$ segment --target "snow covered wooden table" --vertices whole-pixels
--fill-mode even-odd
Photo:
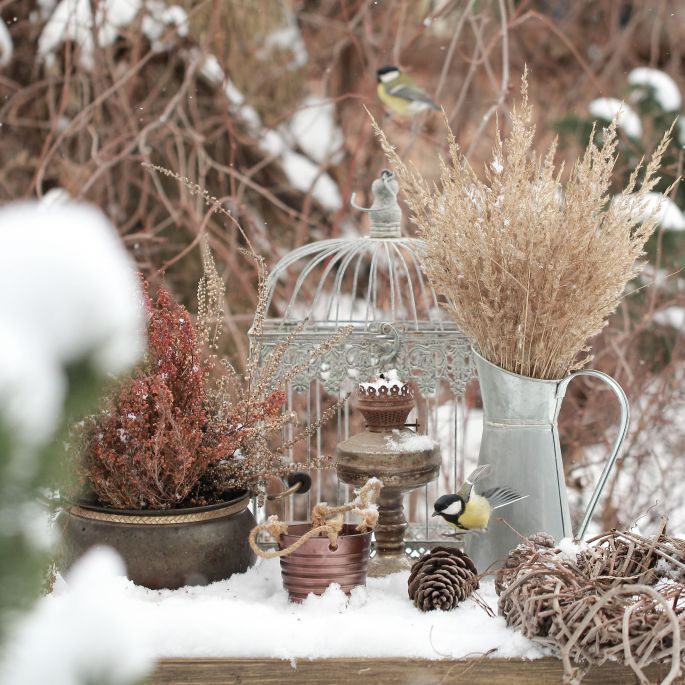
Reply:
[[[336,685],[343,683],[386,685],[506,685],[558,685],[563,682],[561,662],[554,658],[547,657],[535,660],[481,658],[460,660],[380,659],[341,659],[298,661],[295,668],[287,661],[264,659],[185,659],[164,660],[148,683],[152,685],[262,685],[280,683],[296,683],[306,685]],[[628,667],[609,663],[590,671],[583,680],[583,685],[631,685],[639,681]],[[669,669],[656,665],[645,669],[651,682],[660,682]]]
[[[87,644],[91,655],[104,650],[99,629],[104,621],[119,640],[128,640],[127,661],[154,658],[158,668],[145,682],[149,685],[190,685],[304,683],[323,685],[327,683],[422,684],[515,685],[543,685],[562,682],[562,662],[544,655],[540,647],[506,626],[503,618],[491,615],[471,597],[451,612],[420,612],[408,599],[406,571],[380,579],[369,578],[367,587],[356,588],[349,598],[333,585],[322,597],[310,596],[301,604],[291,604],[282,585],[278,560],[263,561],[246,573],[209,586],[155,591],[136,586],[119,574],[112,573],[108,563],[111,553],[94,553],[68,581],[58,577],[53,593],[42,600],[43,627],[52,637],[56,653],[67,654],[75,642]],[[637,682],[630,669],[610,663],[591,671],[583,685],[614,685]],[[492,582],[484,582],[479,592],[480,599],[496,611],[497,600]],[[669,670],[655,665],[646,670],[651,682],[659,682]],[[54,629],[68,623],[72,631]]]

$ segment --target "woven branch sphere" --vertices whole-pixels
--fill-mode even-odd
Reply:
[[[495,588],[498,595],[509,585],[515,576],[518,569],[522,564],[528,562],[541,552],[541,550],[550,550],[556,547],[553,536],[547,533],[541,532],[528,537],[511,552],[497,573],[495,581]]]
[[[476,567],[468,555],[460,549],[437,546],[421,557],[412,567],[408,583],[408,593],[415,606],[423,611],[439,610],[448,611],[455,607],[479,587]]]

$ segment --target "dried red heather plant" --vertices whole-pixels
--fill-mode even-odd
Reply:
[[[82,447],[79,468],[81,479],[87,483],[101,504],[115,508],[144,509],[165,509],[178,506],[193,496],[202,499],[197,486],[212,463],[231,456],[240,445],[240,430],[228,425],[224,431],[208,430],[208,413],[204,363],[196,333],[187,310],[175,302],[167,290],[161,287],[155,300],[146,292],[148,352],[143,364],[107,398],[102,412],[85,420],[82,429]]]
[[[226,359],[218,358],[218,341],[221,336],[225,287],[206,243],[202,246],[204,274],[199,286],[197,331],[186,308],[176,303],[167,290],[161,287],[154,301],[146,288],[148,351],[144,362],[106,398],[102,412],[85,420],[78,430],[80,446],[76,467],[82,486],[91,491],[98,504],[117,509],[166,509],[222,502],[237,490],[248,490],[263,500],[268,480],[298,469],[322,466],[326,463],[291,463],[287,456],[294,444],[310,436],[338,410],[339,402],[324,412],[318,421],[303,428],[292,440],[273,445],[272,435],[282,435],[285,426],[297,422],[293,412],[284,411],[285,394],[280,388],[302,368],[293,366],[283,376],[278,373],[290,340],[284,342],[268,355],[262,367],[259,363],[262,349],[251,349],[244,378],[240,376]],[[267,276],[260,259],[259,302],[254,318],[258,325],[263,318]],[[309,363],[341,341],[349,330],[341,329],[315,351]]]

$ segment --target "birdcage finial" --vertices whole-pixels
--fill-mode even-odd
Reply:
[[[365,208],[356,204],[354,192],[350,201],[351,206],[358,210],[370,213],[370,227],[369,234],[371,238],[401,238],[401,223],[402,213],[397,200],[397,195],[399,191],[399,185],[393,172],[387,169],[383,169],[379,178],[373,181],[371,189],[375,200],[370,208]]]

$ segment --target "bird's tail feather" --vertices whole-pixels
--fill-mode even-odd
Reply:
[[[517,492],[507,487],[494,487],[482,493],[482,496],[486,498],[490,504],[493,510],[503,507],[528,497],[528,495],[521,495]]]

